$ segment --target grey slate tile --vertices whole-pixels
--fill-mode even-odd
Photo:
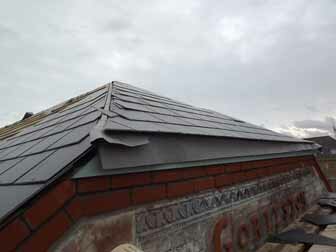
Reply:
[[[50,179],[65,168],[68,165],[82,154],[91,147],[88,137],[81,142],[81,143],[59,149],[54,152],[54,153],[37,165],[37,166],[15,182],[15,184],[30,183],[42,182],[46,181]]]
[[[31,185],[9,186],[0,186],[0,221],[1,221],[7,216],[20,206],[35,194],[44,186],[40,184],[33,184],[35,185]]]
[[[61,148],[68,145],[75,144],[82,140],[84,137],[88,136],[89,133],[93,128],[96,124],[95,122],[93,123],[85,124],[85,125],[63,132],[66,133],[62,138],[50,145],[47,149],[50,149]]]
[[[241,121],[229,116],[224,115],[215,111],[195,107],[160,96],[132,86],[127,84],[114,82],[112,94],[116,98],[113,99],[110,107],[111,111],[116,112],[120,117],[107,120],[112,122],[106,124],[106,128],[115,129],[121,129],[120,125],[131,128],[137,131],[160,132],[188,134],[209,135],[225,137],[243,138],[261,140],[288,141],[298,141],[297,139],[293,139],[252,124]],[[192,129],[188,130],[188,127],[193,127]]]
[[[34,146],[39,144],[41,140],[39,138],[38,140],[30,141],[31,142],[26,142],[16,146],[14,146],[15,149],[11,151],[11,152],[4,156],[0,158],[1,160],[6,159],[8,159],[18,157],[20,156]]]
[[[35,145],[23,153],[23,155],[33,155],[31,154],[42,152],[46,150],[50,146],[65,136],[68,132],[64,131],[59,133],[47,136],[48,137],[41,138],[39,142]]]
[[[22,160],[24,159],[22,158],[17,158],[15,159],[3,161],[0,161],[0,174],[6,171],[11,168],[16,164]]]
[[[44,160],[47,157],[53,153],[53,151],[49,151],[42,153],[38,154],[29,156],[24,158],[20,158],[20,161],[17,163],[12,167],[0,175],[0,184],[10,184],[31,170],[38,164]]]

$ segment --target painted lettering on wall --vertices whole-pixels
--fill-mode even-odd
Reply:
[[[239,251],[249,252],[254,251],[263,244],[267,235],[285,227],[309,206],[316,201],[324,187],[309,169],[298,169],[284,174],[279,174],[262,179],[236,185],[219,190],[206,192],[174,200],[168,201],[138,209],[135,213],[136,242],[144,251],[153,252],[159,251],[166,252],[179,252],[186,251],[201,252],[218,251],[222,252]]]
[[[299,215],[305,211],[306,207],[306,202],[304,192],[300,192],[289,197],[280,202],[273,204],[262,211],[255,212],[247,222],[243,220],[238,223],[230,223],[228,216],[224,216],[218,220],[214,229],[213,236],[214,252],[228,252],[233,251],[233,248],[237,248],[239,251],[243,251],[252,246],[256,247],[256,244],[261,241],[270,234],[277,231],[291,222]],[[233,234],[229,240],[222,240],[222,233],[225,231],[232,232]],[[225,230],[230,228],[232,230]]]

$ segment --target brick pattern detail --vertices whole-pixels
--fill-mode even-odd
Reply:
[[[231,185],[233,181],[232,182],[232,177],[234,177],[230,174],[221,174],[223,175],[219,175],[215,177],[215,181],[216,187],[220,187],[227,186]]]
[[[110,178],[108,177],[99,177],[95,178],[81,179],[82,180],[78,181],[78,187],[77,189],[79,193],[95,192],[102,191],[107,191],[110,187]]]
[[[139,174],[133,174],[114,176],[112,178],[112,188],[121,188],[135,186],[149,184],[151,183],[150,173],[141,173]]]
[[[186,195],[191,194],[194,192],[194,184],[192,180],[188,181],[178,182],[173,183],[169,183],[167,187],[167,195],[169,198],[173,198]]]
[[[297,157],[295,158],[283,158],[268,160],[247,162],[236,164],[228,164],[160,171],[155,171],[143,173],[92,178],[88,179],[68,180],[58,183],[50,190],[45,192],[22,211],[21,215],[5,226],[0,230],[1,251],[9,252],[16,251],[46,251],[70,226],[83,217],[101,214],[141,204],[153,203],[161,200],[181,197],[207,190],[212,190],[277,174],[287,172],[293,169],[304,168],[310,169],[316,164],[313,157]]]
[[[53,217],[48,223],[44,225],[35,233],[31,237],[20,249],[21,252],[42,252],[47,251],[50,245],[63,235],[70,226],[72,224],[66,214],[62,211]]]
[[[15,249],[19,243],[23,241],[30,233],[29,229],[27,227],[21,220],[17,219],[8,224],[4,229],[3,228],[0,232],[0,237],[1,251],[5,252],[9,252]]]
[[[104,213],[123,208],[127,208],[131,205],[130,192],[129,190],[123,190],[119,191],[115,191],[92,195],[86,196],[80,198],[80,204],[83,213],[87,216],[98,215],[96,214]]]
[[[169,171],[164,171],[154,172],[153,175],[153,183],[162,183],[176,181],[182,178],[183,176],[183,170],[167,170]]]
[[[215,181],[213,177],[205,177],[200,179],[194,180],[194,192],[198,192],[214,188],[215,186]]]
[[[75,195],[75,187],[73,182],[68,180],[63,182],[58,185],[52,190],[46,194],[41,197],[30,209],[28,209],[24,215],[25,218],[32,228],[36,228],[39,225],[54,213],[61,207],[63,206],[65,202]]]
[[[151,186],[147,186],[133,189],[133,203],[138,204],[144,203],[157,201],[162,199],[166,198],[166,189],[165,185],[155,185]]]

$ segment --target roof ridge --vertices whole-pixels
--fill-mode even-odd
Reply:
[[[103,130],[108,118],[108,117],[105,112],[104,114],[103,112],[104,111],[110,112],[110,106],[112,97],[113,85],[113,81],[107,84],[106,83],[107,88],[108,88],[104,105],[103,111],[100,110],[98,108],[97,110],[101,112],[101,116],[98,120],[96,125],[91,129],[89,133],[90,141],[92,143],[98,139],[104,138],[104,134]]]

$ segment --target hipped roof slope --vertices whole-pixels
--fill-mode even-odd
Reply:
[[[262,142],[281,143],[281,148],[286,149],[287,142],[291,146],[298,144],[304,149],[314,149],[314,145],[310,142],[283,135],[272,131],[210,110],[199,108],[173,100],[121,82],[112,82],[97,89],[72,99],[13,124],[0,129],[0,218],[5,216],[17,208],[28,199],[69,169],[74,162],[78,160],[93,147],[95,142],[101,140],[109,144],[117,143],[115,136],[121,132],[126,132],[146,134],[181,135],[237,139]],[[127,138],[126,144],[137,145],[138,139]],[[111,140],[108,136],[112,131],[115,137]],[[190,152],[188,159],[195,152]],[[160,142],[159,138],[152,141]]]

